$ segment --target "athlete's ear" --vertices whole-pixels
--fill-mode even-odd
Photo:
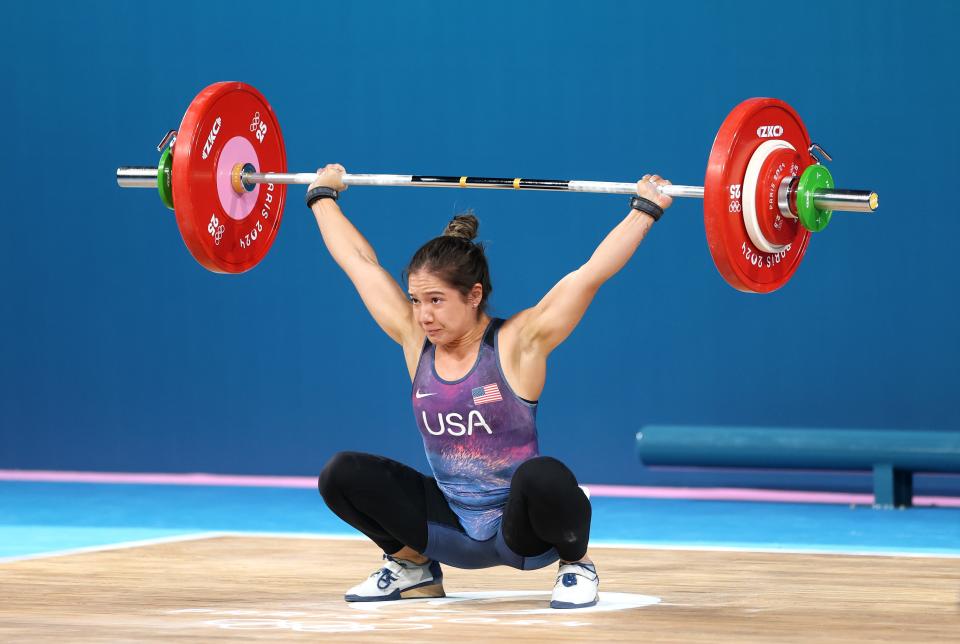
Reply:
[[[483,286],[479,283],[475,283],[468,294],[467,301],[472,308],[478,308],[483,296]]]

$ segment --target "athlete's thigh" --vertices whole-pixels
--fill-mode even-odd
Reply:
[[[518,469],[511,482],[510,492],[504,510],[501,530],[507,546],[517,554],[526,557],[536,556],[553,547],[538,537],[535,532],[530,519],[529,499],[527,495],[528,486],[525,481],[525,473]]]
[[[453,512],[433,477],[426,476],[410,466],[386,457],[358,452],[340,452],[331,459],[321,476],[321,487],[333,488],[355,507],[384,522],[424,528],[429,521],[459,528],[459,520]]]

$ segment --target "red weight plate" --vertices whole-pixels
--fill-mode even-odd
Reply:
[[[230,173],[235,163],[252,163],[259,172],[286,172],[286,161],[283,139],[275,114],[263,95],[250,85],[238,82],[220,82],[205,88],[190,105],[181,123],[174,148],[173,174],[173,190],[177,197],[175,212],[181,235],[194,258],[208,270],[223,273],[241,273],[255,266],[269,251],[280,225],[285,197],[285,185],[261,183],[254,191],[239,195],[230,187]]]
[[[726,118],[716,136],[709,158],[704,188],[704,216],[707,240],[714,261],[723,278],[733,287],[746,292],[766,293],[783,286],[795,272],[805,252],[810,234],[801,226],[794,226],[792,236],[785,242],[789,245],[779,253],[766,253],[758,249],[747,234],[742,215],[742,183],[751,157],[764,140],[779,139],[789,143],[805,158],[810,142],[806,128],[796,112],[783,101],[770,98],[755,98],[742,102]],[[764,201],[760,201],[757,208],[761,221]],[[761,171],[761,182],[766,174]]]

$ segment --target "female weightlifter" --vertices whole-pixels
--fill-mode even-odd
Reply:
[[[344,189],[342,165],[326,165],[308,191],[307,199],[329,252],[353,283],[374,320],[402,348],[412,383],[411,400],[433,476],[426,476],[400,462],[364,453],[342,452],[332,457],[319,476],[319,491],[331,510],[382,548],[384,565],[344,595],[348,602],[444,596],[440,562],[465,569],[505,565],[528,571],[561,561],[550,607],[576,609],[597,603],[599,578],[587,551],[592,507],[571,471],[559,460],[539,455],[535,415],[545,381],[547,357],[576,327],[601,285],[621,269],[672,200],[656,189],[670,183],[656,175],[642,177],[627,217],[608,234],[586,263],[560,280],[539,303],[506,319],[493,319],[486,313],[492,287],[483,247],[473,241],[479,224],[473,214],[455,216],[443,234],[418,249],[407,267],[408,295],[379,264],[373,248],[341,212],[336,200]]]

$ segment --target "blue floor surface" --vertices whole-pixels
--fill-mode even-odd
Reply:
[[[0,559],[41,553],[206,532],[270,532],[351,535],[358,534],[327,510],[315,490],[302,489],[2,482],[0,486]],[[960,556],[960,509],[916,508],[905,510],[876,510],[863,506],[643,499],[593,498],[592,542],[650,546],[673,546],[843,552],[889,552]]]

